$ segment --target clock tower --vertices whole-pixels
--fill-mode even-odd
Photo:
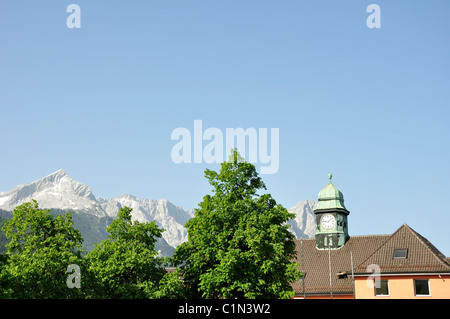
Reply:
[[[345,244],[349,237],[348,232],[348,226],[347,217],[350,212],[345,208],[343,195],[331,182],[332,175],[329,173],[329,184],[322,189],[318,195],[318,203],[314,211],[316,218],[316,232],[315,236],[316,244],[316,248],[320,250],[331,249],[339,249]]]

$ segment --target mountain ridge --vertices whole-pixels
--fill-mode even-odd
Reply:
[[[163,250],[169,253],[182,243],[187,240],[187,230],[183,227],[187,221],[194,216],[195,209],[186,210],[164,198],[158,200],[141,198],[125,193],[115,198],[105,199],[94,195],[90,187],[70,177],[64,169],[59,170],[33,182],[18,185],[8,192],[0,192],[0,210],[11,211],[17,206],[34,199],[39,203],[39,207],[43,209],[70,211],[77,211],[83,214],[90,214],[99,220],[113,220],[121,208],[125,206],[132,208],[132,220],[137,220],[141,222],[149,222],[154,221],[165,230],[162,235],[161,244]],[[314,236],[315,226],[315,217],[313,213],[315,200],[298,201],[295,206],[288,209],[289,212],[294,213],[296,217],[288,221],[291,230],[297,238],[308,238]],[[172,248],[165,247],[166,244]],[[98,224],[106,223],[103,221]]]

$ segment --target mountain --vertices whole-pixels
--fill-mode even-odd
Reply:
[[[8,192],[0,193],[0,208],[6,210],[12,211],[16,206],[32,200],[33,199],[37,200],[41,208],[56,208],[61,209],[86,210],[98,216],[105,216],[105,213],[97,201],[89,187],[69,177],[65,171],[61,169],[54,173],[34,182],[20,185]]]
[[[88,251],[92,249],[94,243],[99,242],[107,236],[105,229],[117,215],[118,211],[125,206],[132,208],[132,220],[137,220],[141,222],[147,222],[154,221],[165,230],[156,246],[162,256],[171,255],[177,246],[187,240],[187,231],[184,227],[185,223],[194,216],[194,210],[185,210],[173,204],[166,199],[155,200],[138,198],[129,194],[125,194],[113,199],[104,199],[93,195],[91,188],[71,178],[63,169],[34,182],[20,185],[8,192],[0,192],[0,210],[11,212],[17,206],[34,199],[38,201],[40,209],[51,209],[53,214],[60,214],[68,211],[72,212],[75,227],[79,229],[84,239],[84,248]],[[296,214],[296,217],[288,222],[291,226],[291,231],[299,238],[306,238],[314,236],[315,228],[315,220],[313,210],[315,202],[311,200],[299,202],[288,211]],[[10,218],[3,213],[3,218]]]
[[[296,238],[311,238],[315,236],[315,230],[316,226],[315,217],[313,210],[317,203],[313,200],[308,200],[304,201],[299,201],[295,206],[288,209],[289,213],[293,213],[297,216],[287,222],[291,225],[291,230],[296,236]]]
[[[112,217],[115,217],[119,209],[124,206],[132,208],[132,218],[141,222],[146,222],[155,220],[159,226],[166,230],[163,233],[163,237],[171,247],[175,247],[187,240],[187,231],[184,227],[184,225],[189,219],[193,217],[192,213],[174,205],[166,199],[155,200],[138,198],[131,195],[125,194],[117,198],[106,200],[100,199],[101,206],[108,215]]]
[[[104,228],[109,225],[123,206],[133,207],[132,220],[143,222],[155,220],[158,225],[166,230],[158,241],[156,247],[162,255],[170,255],[178,245],[187,239],[187,232],[184,228],[184,224],[193,214],[183,210],[164,199],[156,200],[140,199],[130,195],[123,195],[117,198],[109,199],[98,198],[93,195],[91,188],[73,179],[63,170],[58,171],[34,182],[20,185],[8,192],[0,192],[0,210],[11,212],[17,206],[34,199],[39,202],[39,207],[43,209],[50,209],[54,215],[70,211],[73,217],[75,227],[79,229],[84,239],[83,248],[88,251],[92,249],[94,243],[99,242],[107,237],[107,233]]]

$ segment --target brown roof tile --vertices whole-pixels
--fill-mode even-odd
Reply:
[[[389,235],[371,235],[367,236],[352,236],[342,248],[330,251],[331,262],[332,288],[334,293],[340,293],[351,294],[353,291],[353,286],[351,278],[351,256],[350,252],[352,252],[354,266],[358,265],[386,240],[389,238]],[[315,246],[315,238],[310,239],[296,239],[297,262],[301,264],[298,269],[305,272],[305,290],[307,294],[326,294],[330,293],[329,269],[329,254],[328,250],[317,250]],[[303,294],[303,283],[300,279],[293,284],[293,288],[299,295]],[[346,271],[350,275],[344,279],[338,279],[337,273]],[[302,241],[303,243],[303,260],[302,257]]]
[[[353,294],[353,284],[351,278],[351,253],[353,260],[354,272],[361,274],[366,273],[367,266],[371,264],[380,265],[381,273],[416,272],[450,272],[450,264],[438,249],[425,238],[405,224],[391,235],[378,235],[352,236],[342,248],[330,251],[331,259],[331,273],[333,294]],[[309,239],[296,239],[297,262],[301,264],[298,269],[305,272],[305,294],[330,294],[328,250],[317,250],[315,246],[315,238]],[[408,255],[406,259],[394,259],[393,255],[396,248],[408,248]],[[303,283],[301,279],[292,285],[298,295],[303,295]],[[344,279],[338,279],[338,272],[347,272],[348,277]]]
[[[380,267],[381,273],[430,272],[450,272],[450,264],[445,260],[445,256],[433,245],[425,238],[416,232],[405,223],[395,232],[377,249],[361,263],[356,266],[355,273],[366,273],[367,266],[371,264],[376,264]],[[408,248],[407,258],[399,259],[394,259],[394,249]]]

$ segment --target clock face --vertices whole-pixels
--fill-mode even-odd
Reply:
[[[334,227],[336,220],[334,216],[330,214],[326,214],[322,216],[320,222],[321,226],[325,229],[330,229]]]

